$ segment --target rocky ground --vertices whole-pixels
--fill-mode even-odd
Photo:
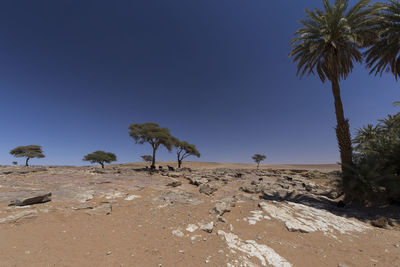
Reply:
[[[151,174],[140,164],[131,164],[107,166],[105,170],[95,167],[0,167],[0,266],[323,266],[400,266],[400,208],[392,206],[375,208],[365,208],[343,205],[341,193],[337,186],[340,181],[336,165],[312,166],[264,166],[258,171],[251,165],[188,163],[181,170],[167,171],[167,164],[163,164],[165,169]]]

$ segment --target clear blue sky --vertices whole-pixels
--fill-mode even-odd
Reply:
[[[15,159],[8,153],[14,146],[33,144],[42,145],[46,155],[46,159],[32,159],[31,164],[83,165],[82,156],[97,149],[116,153],[120,162],[140,161],[140,155],[150,154],[150,145],[136,145],[128,134],[128,125],[150,121],[169,128],[174,135],[197,145],[204,161],[237,162],[250,162],[253,153],[265,153],[268,157],[266,163],[336,163],[339,157],[334,129],[336,124],[330,83],[322,84],[317,77],[296,78],[296,68],[288,56],[290,49],[289,42],[299,25],[298,20],[304,18],[304,9],[322,5],[320,1],[310,0],[295,1],[237,0],[150,0],[142,1],[126,0],[112,1],[23,0],[19,1],[2,1],[0,8],[0,78],[1,101],[0,164],[10,164]],[[341,83],[345,114],[350,120],[352,130],[396,111],[391,102],[400,99],[400,86],[389,73],[381,77],[370,76],[363,66],[357,66],[347,80]],[[157,160],[175,160],[175,155],[160,148]]]

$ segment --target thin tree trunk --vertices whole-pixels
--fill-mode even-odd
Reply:
[[[261,163],[258,163],[257,166],[257,171],[259,168],[259,164]]]
[[[26,166],[30,166],[28,164],[28,162],[30,158],[28,157],[26,160]]]
[[[104,168],[104,163],[100,162],[100,163],[102,167],[103,170]]]
[[[352,147],[350,131],[348,119],[345,119],[344,114],[343,107],[340,94],[340,89],[338,79],[331,80],[332,86],[332,91],[334,98],[335,111],[336,115],[337,122],[336,133],[340,154],[342,166],[342,173],[344,170],[345,165],[349,165],[349,166],[353,165],[352,156]]]
[[[181,168],[182,162],[182,160],[178,160],[178,168]]]
[[[157,148],[153,147],[153,151],[152,162],[151,168],[154,169],[155,169],[155,159],[156,149]]]

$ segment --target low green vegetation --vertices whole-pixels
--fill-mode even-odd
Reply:
[[[400,203],[400,113],[393,115],[389,115],[374,125],[370,124],[358,130],[356,136],[353,141],[355,153],[353,158],[354,162],[354,166],[347,166],[344,176],[343,185],[349,200],[355,200],[366,203],[371,202],[396,202]]]
[[[31,158],[43,158],[46,156],[43,154],[42,147],[38,145],[28,145],[26,146],[19,146],[15,148],[10,151],[10,154],[18,158],[21,157],[26,158],[25,165],[28,166],[30,165],[28,163]]]
[[[95,152],[88,154],[84,156],[83,161],[89,161],[92,163],[96,163],[100,164],[103,169],[105,163],[110,163],[116,161],[117,159],[116,155],[114,153],[101,151],[95,151]]]

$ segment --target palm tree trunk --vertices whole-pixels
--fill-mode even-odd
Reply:
[[[340,154],[342,166],[342,173],[344,170],[345,165],[353,165],[352,156],[352,147],[351,138],[348,119],[345,119],[344,114],[343,107],[340,94],[340,88],[339,83],[337,78],[331,80],[332,86],[332,91],[334,98],[335,111],[336,115],[337,122],[336,133]]]

